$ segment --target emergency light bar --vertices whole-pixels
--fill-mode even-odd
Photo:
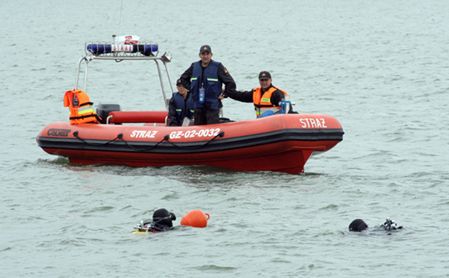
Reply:
[[[88,52],[96,56],[104,54],[119,53],[119,52],[126,53],[139,53],[145,56],[156,56],[158,53],[158,44],[154,43],[132,44],[115,44],[95,43],[87,44],[86,49]]]

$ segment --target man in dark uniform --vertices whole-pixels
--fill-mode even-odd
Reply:
[[[285,99],[288,94],[284,91],[272,85],[271,74],[267,71],[263,71],[259,73],[259,81],[260,87],[258,87],[249,91],[234,91],[229,93],[225,93],[225,96],[243,102],[253,102],[255,108],[257,118],[278,113],[281,109],[280,102]],[[289,109],[289,113],[292,113],[290,106]]]
[[[174,93],[172,97],[169,102],[169,109],[167,123],[168,126],[180,126],[187,125],[193,117],[193,102],[189,92],[182,84],[181,79],[178,79],[176,84],[178,92]]]
[[[222,88],[223,83],[225,86],[224,94],[227,95],[231,94],[235,91],[236,85],[232,77],[224,66],[219,62],[212,60],[212,56],[211,47],[208,45],[202,45],[199,52],[200,61],[192,63],[192,64],[180,77],[182,83],[186,88],[190,88],[190,93],[192,97],[195,111],[194,114],[194,124],[197,125],[214,124],[219,122],[219,111],[222,106],[221,100]]]

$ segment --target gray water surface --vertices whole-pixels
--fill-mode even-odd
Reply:
[[[0,1],[1,34],[0,93],[2,147],[0,151],[0,277],[120,277],[137,275],[170,277],[255,276],[278,277],[449,277],[448,234],[449,186],[449,133],[446,126],[449,121],[448,5],[446,1],[227,1],[122,1],[32,1]],[[82,55],[85,41],[109,41],[112,34],[134,34],[159,43],[161,50],[172,52],[171,76],[175,80],[197,57],[201,44],[211,44],[215,59],[226,65],[241,90],[257,86],[257,74],[262,70],[271,71],[275,85],[288,91],[299,112],[329,114],[339,119],[345,130],[344,140],[333,149],[310,159],[302,176],[266,172],[244,173],[201,167],[132,168],[105,166],[72,166],[64,159],[48,155],[37,146],[34,138],[46,124],[67,119],[69,113],[62,103],[63,93],[74,86],[76,64]],[[154,69],[144,64],[111,63],[92,64],[88,92],[95,103],[119,103],[124,110],[159,109],[163,107]],[[190,210],[199,208],[212,216],[206,229],[179,228],[169,233],[140,236],[131,234],[132,227],[160,206],[171,210],[180,218]],[[251,105],[226,99],[225,116],[238,120],[255,118]],[[388,216],[405,226],[404,230],[390,235],[373,230]],[[361,234],[347,233],[347,226],[355,218],[362,218],[370,225],[370,232]]]

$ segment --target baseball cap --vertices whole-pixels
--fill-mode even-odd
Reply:
[[[261,71],[259,74],[259,80],[262,79],[271,79],[271,74],[267,71]]]
[[[176,86],[181,86],[182,84],[182,80],[180,79],[179,78],[176,82]]]
[[[212,53],[211,48],[209,45],[203,45],[202,47],[201,45],[199,52],[200,54],[204,52],[207,52]]]

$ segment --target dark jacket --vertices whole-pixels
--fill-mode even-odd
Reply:
[[[192,119],[193,117],[193,104],[192,99],[189,92],[185,100],[182,95],[177,92],[173,94],[173,95],[169,102],[169,109],[167,123],[168,126],[182,126],[183,121],[185,117]]]
[[[193,63],[180,77],[183,87],[190,88],[195,108],[201,108],[205,105],[199,102],[198,90],[202,83],[207,85],[206,96],[206,107],[214,110],[222,107],[221,101],[217,98],[221,92],[221,88],[221,83],[225,85],[225,89],[224,94],[228,94],[235,91],[236,85],[232,77],[227,70],[221,63],[212,60],[207,67],[202,67],[201,61]],[[207,84],[207,78],[210,77],[215,78],[216,75],[219,84]],[[191,81],[192,77],[197,77],[197,80]],[[212,71],[207,71],[209,67],[213,69]],[[213,72],[215,67],[217,68],[216,72]],[[203,72],[209,72],[205,75]]]

